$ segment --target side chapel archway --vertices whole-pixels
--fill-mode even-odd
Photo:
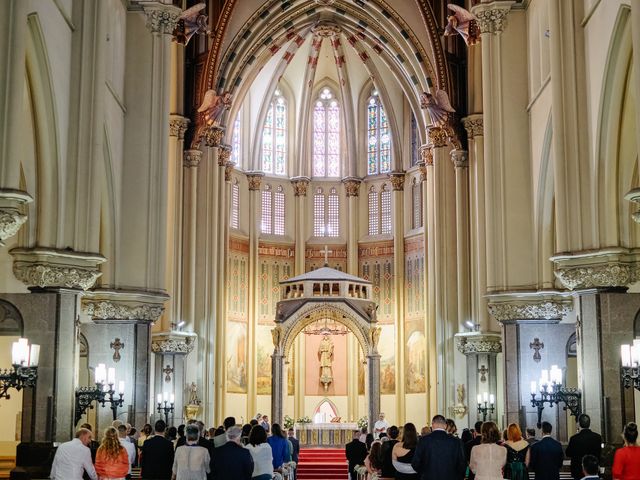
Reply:
[[[377,349],[380,332],[376,316],[377,304],[371,299],[372,291],[372,284],[366,280],[326,267],[281,282],[281,299],[277,304],[275,321],[276,327],[272,330],[274,349],[272,360],[272,410],[271,415],[274,422],[282,423],[286,379],[284,373],[285,361],[296,337],[309,325],[330,315],[332,319],[348,328],[356,337],[367,360],[368,390],[368,415],[370,427],[380,411],[380,355]]]

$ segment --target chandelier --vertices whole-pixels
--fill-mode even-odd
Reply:
[[[305,335],[317,335],[321,336],[328,335],[345,335],[349,333],[348,328],[337,321],[335,312],[325,307],[321,311],[319,315],[320,319],[309,325],[304,330]]]

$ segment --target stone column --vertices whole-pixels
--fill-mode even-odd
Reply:
[[[381,388],[380,377],[381,373],[380,368],[380,360],[381,356],[377,353],[372,353],[367,356],[368,392],[367,390],[368,405],[369,431],[373,431],[374,424],[380,414],[381,404]]]
[[[347,223],[348,227],[347,232],[347,273],[354,275],[358,275],[358,246],[359,228],[358,219],[359,217],[358,210],[359,190],[362,180],[355,177],[347,177],[342,180],[344,185],[347,198]]]
[[[483,417],[477,410],[477,395],[486,393],[495,395],[498,399],[497,354],[502,352],[501,334],[496,332],[483,333],[479,332],[456,333],[456,344],[458,351],[466,357],[467,376],[466,387],[467,411],[470,429],[477,420],[483,421]],[[492,415],[488,415],[486,419],[500,422],[499,411],[497,410]]]
[[[151,349],[155,355],[154,392],[151,396],[152,404],[150,409],[158,416],[156,399],[158,394],[171,393],[175,395],[174,411],[170,416],[173,426],[186,423],[187,417],[185,408],[188,402],[186,396],[188,388],[185,372],[186,358],[193,349],[196,338],[195,333],[168,331],[153,334],[152,338]]]
[[[283,406],[284,408],[284,395],[287,384],[284,367],[285,362],[285,358],[283,354],[275,351],[272,356],[272,406],[271,413],[272,423],[279,423],[281,426],[284,418]]]
[[[258,252],[260,229],[261,195],[260,191],[264,172],[248,172],[247,177],[249,189],[249,216],[250,220],[249,227],[249,282],[248,289],[249,295],[247,344],[250,358],[256,358],[256,329],[259,306],[259,300],[258,289],[260,284],[258,262]],[[254,415],[257,409],[257,373],[254,361],[249,361],[247,371],[247,406],[250,417]]]
[[[469,241],[469,213],[468,215],[469,204],[468,153],[463,150],[453,150],[451,153],[451,159],[455,167],[456,199],[456,236],[457,258],[457,298],[458,320],[459,324],[464,324],[464,322],[471,319],[470,304],[470,282]]]
[[[310,177],[295,177],[290,180],[294,188],[295,202],[295,275],[299,275],[305,273],[305,255],[306,249],[307,227],[306,219],[308,215],[306,198],[310,181]]]
[[[405,379],[405,333],[404,314],[405,296],[404,287],[405,283],[404,226],[404,194],[405,172],[397,171],[389,175],[393,190],[393,197],[392,208],[394,248],[394,263],[393,267],[395,292],[394,297],[396,325],[396,351],[398,352],[396,366],[396,409],[398,418],[396,421],[400,424],[404,424],[406,420]]]
[[[189,331],[194,330],[196,295],[196,280],[197,244],[196,239],[197,229],[198,185],[198,167],[202,159],[203,152],[199,150],[184,150],[183,163],[185,171],[183,177],[184,184],[183,189],[183,204],[182,275],[182,302],[181,317],[185,324],[184,330]]]

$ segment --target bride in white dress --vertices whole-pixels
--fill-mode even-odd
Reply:
[[[481,429],[482,439],[481,444],[473,447],[471,451],[470,460],[470,468],[475,474],[476,480],[503,480],[503,468],[506,463],[507,456],[507,452],[506,448],[497,444],[501,437],[500,432],[494,422],[484,422]]]

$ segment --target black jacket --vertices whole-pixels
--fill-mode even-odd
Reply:
[[[392,439],[382,443],[381,449],[382,469],[382,476],[387,477],[394,478],[396,474],[396,470],[393,466],[392,461],[392,452],[393,448],[398,442],[398,440]]]
[[[364,461],[367,455],[367,449],[365,444],[358,439],[354,439],[349,443],[345,446],[346,457],[348,461],[349,471],[351,478],[355,478],[354,470],[355,466],[364,464]]]
[[[288,439],[291,443],[293,447],[292,456],[292,461],[296,463],[297,464],[299,460],[300,445],[299,440],[294,437],[287,437]]]
[[[435,430],[430,434],[420,439],[418,444],[411,464],[414,470],[418,473],[421,480],[438,480],[442,479],[453,480],[463,480],[466,469],[466,462],[463,450],[463,443],[457,438],[450,435],[443,430]]]
[[[167,480],[171,478],[174,458],[174,450],[172,442],[159,435],[155,435],[145,441],[141,449],[141,475],[142,479],[157,480]]]
[[[560,443],[551,437],[545,437],[529,447],[529,453],[530,457],[529,470],[535,472],[535,480],[560,480],[560,475],[559,473],[563,463],[564,455],[562,447]]]
[[[469,465],[471,452],[472,448],[476,446],[481,444],[482,437],[478,434],[476,437],[466,443],[464,446],[465,458],[467,463]],[[475,480],[475,474],[469,469],[469,473],[468,480]]]
[[[594,432],[589,429],[582,429],[580,432],[572,436],[569,441],[566,451],[566,456],[571,458],[571,473],[573,478],[578,480],[583,478],[582,465],[582,460],[585,455],[593,455],[600,460],[602,439],[600,434]]]
[[[222,446],[212,450],[210,463],[212,480],[251,480],[254,467],[254,463],[250,451],[234,442],[230,441]]]

